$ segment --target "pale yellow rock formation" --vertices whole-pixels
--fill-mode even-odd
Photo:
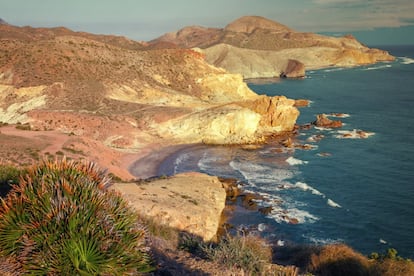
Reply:
[[[184,173],[165,179],[160,179],[150,182],[146,182],[138,184],[132,183],[118,183],[113,185],[114,189],[120,192],[139,213],[144,216],[149,216],[157,222],[201,237],[206,241],[214,240],[220,225],[221,215],[225,205],[226,192],[218,178],[199,173]]]
[[[206,61],[214,65],[222,68],[232,73],[240,74],[245,78],[268,78],[279,77],[286,69],[288,65],[289,59],[294,59],[304,64],[306,70],[318,69],[335,66],[340,66],[347,67],[373,63],[384,60],[391,60],[393,59],[387,52],[375,49],[362,49],[358,48],[348,49],[325,47],[319,47],[293,48],[276,51],[259,50],[240,48],[226,44],[218,44],[203,50],[206,56]]]
[[[299,115],[299,112],[295,106],[295,101],[282,96],[269,97],[267,96],[256,96],[254,99],[226,104],[199,111],[171,120],[158,126],[158,132],[163,138],[177,139],[183,143],[232,144],[254,143],[263,140],[265,135],[284,132],[292,130]]]

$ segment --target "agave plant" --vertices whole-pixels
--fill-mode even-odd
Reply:
[[[38,275],[129,275],[152,270],[151,262],[146,243],[146,234],[144,226],[137,221],[137,217],[120,195],[107,189],[111,181],[94,163],[61,160],[56,162],[45,161],[28,169],[27,174],[21,178],[19,184],[14,186],[5,199],[1,199],[0,214],[0,256],[2,260],[3,271],[14,270],[15,274],[21,273]]]

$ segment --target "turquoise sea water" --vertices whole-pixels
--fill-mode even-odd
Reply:
[[[345,125],[339,130],[320,129],[302,130],[297,137],[297,143],[313,145],[313,150],[286,150],[279,152],[276,145],[270,144],[255,150],[249,150],[238,147],[220,147],[197,145],[187,148],[171,156],[160,166],[159,175],[194,170],[225,177],[235,177],[243,183],[242,189],[262,195],[263,199],[258,205],[273,206],[273,211],[268,216],[239,209],[234,222],[256,230],[276,240],[281,245],[308,243],[324,244],[335,242],[344,242],[365,254],[381,252],[390,247],[396,248],[401,256],[414,259],[414,46],[382,47],[397,57],[397,61],[354,68],[332,68],[308,72],[304,80],[283,80],[279,82],[263,84],[249,84],[250,88],[259,94],[276,95],[285,95],[290,98],[304,98],[312,101],[310,107],[302,108],[298,123],[303,124],[313,121],[318,113],[342,113],[346,115],[342,120]],[[373,135],[365,139],[343,137],[354,135],[358,129]]]

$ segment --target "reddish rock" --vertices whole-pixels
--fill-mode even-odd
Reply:
[[[285,147],[290,148],[294,147],[294,144],[291,138],[290,137],[285,140],[280,143]]]
[[[287,78],[303,78],[305,75],[305,65],[301,62],[297,60],[291,59],[289,59],[287,65],[285,69],[281,74],[280,77]]]
[[[297,107],[308,107],[310,102],[309,100],[305,99],[296,99],[295,102],[294,106]]]
[[[312,123],[318,127],[333,128],[338,128],[342,127],[342,123],[341,121],[331,120],[324,114],[318,114],[317,117],[316,121],[315,121]]]

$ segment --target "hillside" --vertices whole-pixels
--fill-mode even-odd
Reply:
[[[89,157],[121,175],[129,175],[119,167],[119,156],[125,153],[141,153],[160,145],[201,142],[218,144],[247,143],[261,141],[265,135],[292,130],[299,112],[294,106],[295,102],[284,97],[272,97],[258,96],[247,87],[240,75],[234,75],[210,65],[204,59],[204,55],[190,49],[163,49],[145,50],[147,45],[116,36],[105,36],[75,32],[65,28],[37,28],[0,25],[0,122],[11,124],[26,124],[33,134],[62,138],[59,133],[68,135],[61,147],[67,155]],[[9,135],[23,135],[12,131],[8,128]],[[37,149],[45,154],[45,147]],[[99,156],[108,151],[106,158]]]
[[[187,27],[176,32],[166,34],[150,42],[150,45],[158,45],[162,43],[166,45],[175,45],[185,48],[201,48],[208,62],[218,67],[224,68],[230,72],[242,74],[244,78],[272,77],[286,76],[291,77],[303,77],[306,69],[314,69],[335,66],[354,66],[392,60],[394,59],[385,51],[369,48],[357,41],[353,36],[349,35],[342,37],[332,37],[309,33],[298,32],[286,26],[262,17],[254,16],[244,16],[232,22],[222,29],[197,27]],[[295,60],[299,67],[289,66],[289,60]]]

